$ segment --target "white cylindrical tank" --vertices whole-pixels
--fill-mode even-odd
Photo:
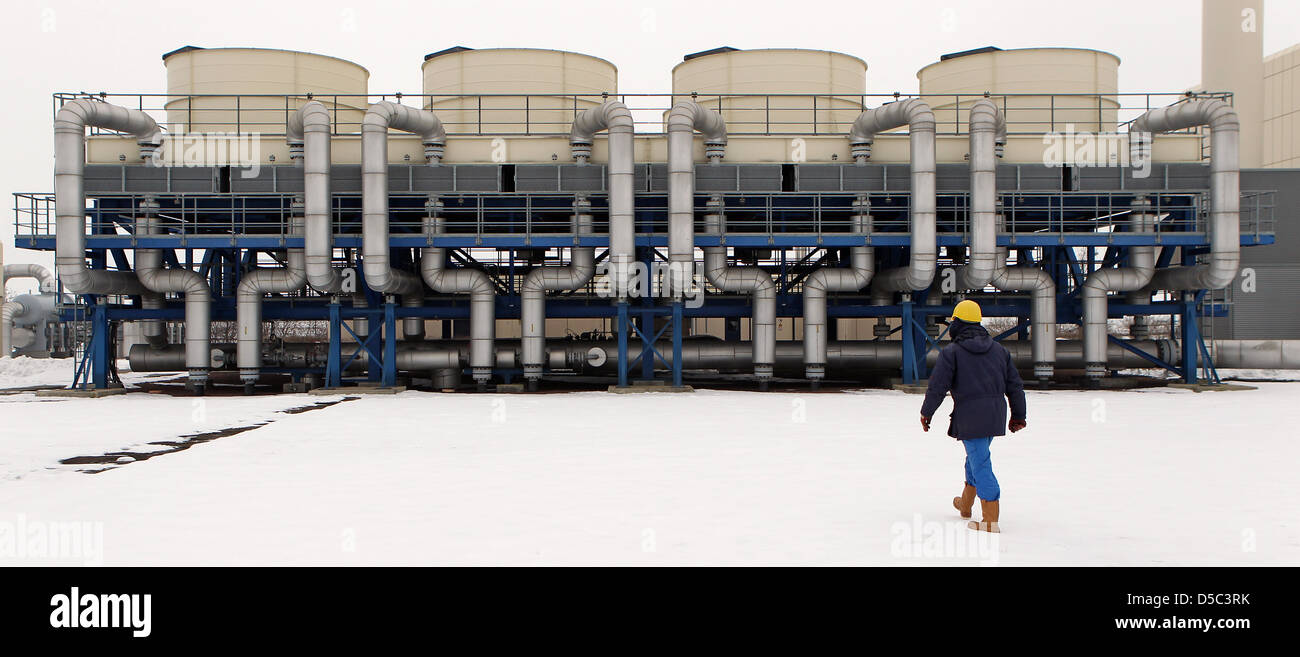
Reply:
[[[940,133],[965,132],[968,107],[988,92],[994,96],[1009,95],[996,101],[1003,107],[1010,132],[1046,132],[1067,130],[1071,124],[1079,132],[1113,132],[1117,129],[1118,109],[1118,76],[1119,58],[1109,53],[1094,50],[1070,48],[1033,48],[1006,50],[984,48],[945,56],[940,61],[924,67],[917,73],[921,96],[933,107]]]
[[[730,134],[845,134],[863,109],[867,64],[862,59],[838,52],[800,49],[766,49],[744,50],[720,48],[687,56],[672,72],[672,91],[677,100],[691,97],[704,106],[722,112]]]
[[[449,134],[567,134],[577,113],[603,103],[605,93],[613,97],[617,92],[617,67],[604,59],[579,53],[542,49],[512,48],[474,49],[456,47],[427,55],[422,66],[425,107],[435,111]]]
[[[163,55],[167,76],[168,100],[166,105],[168,130],[174,134],[189,132],[228,132],[283,134],[289,116],[307,101],[307,95],[325,104],[335,117],[336,131],[342,133],[358,133],[367,105],[369,71],[355,63],[321,54],[258,48],[197,48],[188,46]]]

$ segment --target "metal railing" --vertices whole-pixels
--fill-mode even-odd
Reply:
[[[665,114],[677,100],[691,99],[723,113],[732,135],[802,136],[844,135],[862,110],[906,98],[921,97],[934,108],[939,134],[965,135],[971,103],[988,96],[1002,107],[1010,134],[1041,134],[1049,132],[1117,132],[1144,112],[1193,98],[1220,98],[1232,103],[1231,93],[1156,92],[1095,94],[900,94],[819,95],[801,94],[481,94],[461,96],[410,94],[196,95],[60,92],[53,95],[53,112],[71,99],[90,98],[142,110],[154,117],[167,133],[251,133],[272,136],[283,135],[289,116],[308,100],[321,101],[331,113],[334,135],[359,135],[365,110],[372,103],[386,100],[435,110],[451,136],[567,136],[572,121],[581,110],[609,99],[621,100],[631,109],[638,134],[663,133]],[[91,134],[113,134],[94,127]]]

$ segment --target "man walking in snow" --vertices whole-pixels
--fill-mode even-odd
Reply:
[[[942,349],[929,381],[921,412],[921,423],[924,430],[929,432],[931,419],[950,391],[955,409],[951,413],[948,435],[961,441],[966,451],[965,483],[961,496],[953,499],[953,504],[963,518],[971,518],[974,501],[977,494],[981,501],[982,521],[967,523],[971,529],[998,533],[1000,489],[991,465],[990,446],[992,438],[1026,428],[1026,401],[1023,382],[1008,351],[994,340],[981,325],[982,313],[976,301],[964,300],[957,304],[950,319],[950,335],[952,343]],[[1011,418],[1007,421],[1007,401],[1011,409]]]

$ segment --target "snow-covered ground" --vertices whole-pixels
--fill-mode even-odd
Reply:
[[[799,394],[702,391],[691,394],[614,395],[602,392],[532,395],[407,393],[360,398],[305,412],[282,411],[343,398],[300,395],[188,398],[139,393],[101,399],[49,401],[27,393],[0,397],[0,563],[211,564],[1216,564],[1300,564],[1300,516],[1293,507],[1300,383],[1261,383],[1258,390],[1204,393],[1171,389],[1112,392],[1030,392],[1030,429],[994,443],[994,463],[1003,488],[1002,534],[991,541],[965,529],[949,503],[962,484],[962,447],[939,430],[921,434],[916,417],[920,396],[877,390]],[[63,458],[168,449],[149,442],[262,422],[266,425],[177,451],[118,465],[60,465]],[[80,528],[86,547],[53,558],[36,543],[59,529]]]

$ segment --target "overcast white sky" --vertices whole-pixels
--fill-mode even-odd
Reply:
[[[218,2],[60,1],[8,3],[0,48],[5,63],[0,73],[9,155],[0,160],[0,189],[6,262],[49,262],[53,259],[13,250],[12,192],[52,190],[51,93],[56,91],[165,92],[165,74],[160,55],[183,45],[267,47],[318,52],[351,60],[370,69],[370,92],[420,92],[422,56],[456,44],[472,47],[539,47],[578,51],[608,59],[618,67],[620,92],[659,93],[670,91],[670,70],[684,54],[724,45],[740,48],[787,47],[827,49],[856,55],[868,61],[868,93],[916,92],[916,71],[945,53],[989,45],[1005,48],[1064,46],[1104,49],[1121,57],[1120,91],[1181,91],[1200,82],[1200,0],[1087,0],[1067,3],[1041,0],[948,0],[793,2],[716,0],[667,2],[471,0],[436,2],[223,0]],[[1266,55],[1300,42],[1300,1],[1265,0],[1263,18]]]

